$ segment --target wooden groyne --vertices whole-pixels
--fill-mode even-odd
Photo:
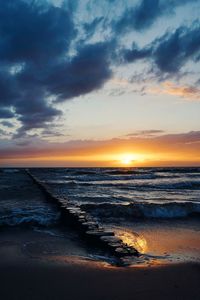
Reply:
[[[104,248],[108,252],[113,255],[117,260],[119,265],[124,265],[128,258],[132,256],[139,256],[138,252],[135,248],[131,247],[124,243],[121,239],[116,236],[113,231],[109,231],[104,228],[89,214],[78,206],[68,201],[64,198],[54,195],[50,189],[46,184],[42,182],[36,177],[28,170],[25,171],[31,178],[36,185],[43,191],[47,198],[49,200],[55,203],[59,207],[66,222],[70,222],[84,237],[88,241],[94,243],[100,247]]]

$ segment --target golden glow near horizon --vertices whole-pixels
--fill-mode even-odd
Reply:
[[[121,159],[121,163],[125,165],[131,165],[134,161],[133,156],[129,154],[125,154]]]
[[[130,165],[129,166],[133,164],[134,164],[134,162],[142,161],[143,160],[141,155],[137,154],[133,154],[128,153],[120,155],[119,162],[123,165],[128,165],[126,166]]]
[[[26,153],[17,157],[0,158],[0,165],[4,166],[8,165],[17,166],[44,166],[79,167],[135,167],[156,166],[195,165],[199,165],[200,157],[193,152],[189,153],[187,147],[187,154],[182,148],[182,153],[179,148],[177,151],[165,151],[157,149],[152,149],[151,146],[145,148],[144,152],[144,146],[137,150],[137,152],[129,150],[131,146],[127,145],[127,151],[125,146],[119,148],[119,144],[116,147],[112,146],[105,148],[90,149],[89,147],[85,149],[74,149],[70,151],[60,150],[53,151],[46,153],[47,152],[39,153]],[[194,163],[194,157],[199,160]],[[136,145],[134,145],[135,149]]]

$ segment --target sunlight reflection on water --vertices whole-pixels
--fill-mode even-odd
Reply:
[[[115,235],[120,238],[123,242],[124,243],[128,245],[133,247],[142,254],[146,253],[148,248],[147,246],[147,242],[143,236],[138,234],[134,232],[131,232],[119,229],[116,229],[115,231]]]

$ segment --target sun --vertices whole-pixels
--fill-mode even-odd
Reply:
[[[124,154],[120,159],[121,164],[126,165],[131,165],[132,164],[134,160],[134,156],[131,154]]]
[[[112,155],[113,160],[115,163],[116,165],[116,162],[118,166],[131,167],[135,166],[139,164],[143,164],[147,158],[147,155],[146,155],[142,153],[136,153],[127,152],[119,154]]]

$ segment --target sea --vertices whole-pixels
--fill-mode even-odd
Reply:
[[[155,233],[158,227],[164,227],[169,232],[168,239],[173,229],[185,230],[190,229],[197,236],[199,236],[200,230],[200,167],[174,168],[169,168],[30,168],[29,171],[40,181],[51,188],[54,195],[66,200],[66,202],[75,204],[95,218],[100,224],[113,230],[130,241],[133,233],[141,238],[140,246],[145,244],[145,232],[147,232],[147,240],[153,236],[154,242],[154,248],[158,248],[155,244]],[[46,199],[39,188],[34,183],[23,168],[0,168],[0,230],[3,228],[20,228],[29,227],[33,230],[43,230],[52,234],[54,233],[59,234],[59,227],[63,229],[63,225],[61,217],[61,213],[56,205]],[[154,255],[153,250],[138,249],[144,253],[145,251],[150,255]],[[156,245],[159,245],[159,236]],[[148,233],[153,231],[153,235]]]

